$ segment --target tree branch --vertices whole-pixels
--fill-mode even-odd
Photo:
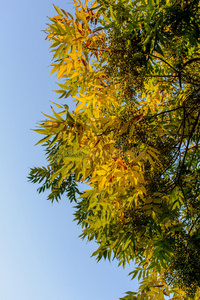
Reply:
[[[144,117],[147,119],[153,118],[166,113],[178,110],[184,107],[182,106],[166,111],[153,115],[154,116]]]
[[[177,73],[179,74],[180,72],[177,70],[167,62],[163,59],[162,58],[152,54],[150,54],[150,56],[155,57],[155,58],[160,60],[164,62],[166,64]]]
[[[194,124],[193,125],[193,126],[189,135],[186,147],[184,156],[182,162],[181,166],[177,180],[178,182],[181,176],[182,171],[184,166],[185,161],[189,146],[190,141],[192,137],[193,133],[195,130],[195,128],[198,123],[199,118],[200,116],[200,112],[199,112]]]
[[[196,61],[200,61],[200,58],[198,57],[194,58],[189,60],[185,63],[184,64],[182,68],[182,69],[186,67],[187,65],[192,63]]]

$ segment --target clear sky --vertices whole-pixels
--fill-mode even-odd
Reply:
[[[58,203],[52,204],[46,200],[46,194],[37,194],[36,190],[37,186],[27,182],[29,167],[45,165],[44,153],[42,147],[33,145],[42,137],[29,129],[35,128],[37,121],[43,119],[41,112],[51,114],[50,101],[56,101],[57,96],[52,90],[57,89],[55,76],[49,76],[50,71],[51,57],[49,50],[49,42],[45,40],[45,34],[41,31],[46,28],[47,16],[54,16],[54,10],[52,2],[48,0],[5,0],[1,2],[0,19],[0,58],[0,90],[1,100],[0,135],[1,139],[0,172],[1,191],[0,212],[0,300],[116,300],[124,295],[125,290],[136,290],[136,283],[127,276],[129,272],[133,270],[133,265],[124,270],[114,262],[103,261],[96,263],[95,258],[89,258],[97,246],[93,243],[87,243],[78,238],[82,230],[73,221],[73,206],[64,198]],[[65,0],[55,0],[54,4],[70,12],[73,7]]]

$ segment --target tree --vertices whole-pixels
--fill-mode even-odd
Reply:
[[[39,127],[35,131],[46,136],[37,143],[45,146],[48,166],[39,168],[32,168],[29,175],[29,181],[42,183],[39,192],[50,189],[49,198],[52,202],[60,199],[62,194],[66,193],[69,199],[76,202],[75,220],[83,226],[82,238],[97,241],[98,247],[94,254],[98,261],[102,258],[117,259],[120,266],[133,261],[136,266],[131,275],[141,280],[138,292],[128,292],[124,299],[164,299],[165,295],[178,299],[200,299],[200,248],[199,219],[200,203],[199,187],[200,183],[199,156],[200,135],[199,131],[200,113],[200,81],[199,77],[200,65],[200,4],[198,0],[134,0],[96,0],[89,9],[88,3],[74,0],[75,16],[55,6],[58,15],[50,19],[50,23],[46,31],[47,39],[51,41],[51,48],[54,60],[51,73],[58,72],[59,98],[65,99],[72,95],[77,104],[75,111],[70,111],[67,104],[55,104],[61,111],[57,112],[52,108],[52,116],[43,115],[48,119],[38,123]],[[83,192],[78,190],[77,182],[87,183],[90,187]]]

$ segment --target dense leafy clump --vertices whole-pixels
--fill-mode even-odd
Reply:
[[[191,236],[180,234],[176,234],[174,238],[174,242],[173,246],[174,254],[172,258],[168,269],[166,272],[166,279],[169,284],[173,284],[177,286],[181,289],[185,291],[188,298],[189,297],[194,298],[197,288],[198,290],[200,279],[200,258],[199,254],[200,244],[200,238],[196,235]]]

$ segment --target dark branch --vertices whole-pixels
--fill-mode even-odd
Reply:
[[[196,61],[200,61],[200,58],[198,57],[191,59],[186,62],[183,66],[182,69],[186,67],[187,65],[192,63]]]
[[[193,125],[193,126],[189,135],[186,147],[184,156],[182,162],[181,166],[177,180],[178,182],[181,176],[182,170],[183,170],[186,157],[189,147],[190,141],[194,132],[200,116],[200,112],[199,112],[194,124]]]
[[[158,116],[163,114],[178,110],[183,108],[183,106],[179,106],[181,107],[177,107],[177,108],[165,111],[152,116],[146,117],[144,118],[149,119],[150,119]]]
[[[163,59],[162,58],[152,54],[150,54],[150,56],[155,57],[157,59],[161,60],[162,61],[166,64],[177,73],[179,74],[179,71],[177,70],[167,62]]]

